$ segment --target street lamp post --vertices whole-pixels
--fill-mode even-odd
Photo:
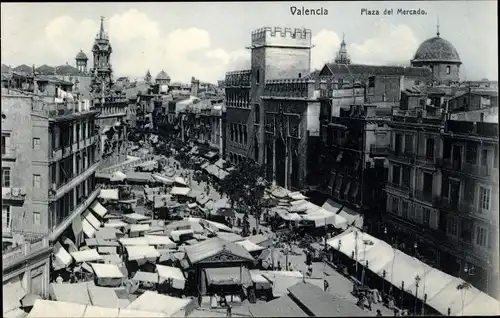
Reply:
[[[427,293],[426,295],[425,293],[424,298],[422,306],[421,315],[424,316],[425,314],[425,305],[427,301]]]
[[[403,308],[403,302],[404,294],[404,290],[405,284],[403,280],[402,282],[401,291],[400,302],[401,306],[400,304],[400,308]]]
[[[382,295],[385,296],[385,280],[387,273],[385,269],[384,269],[382,273]]]
[[[415,278],[415,282],[416,290],[415,297],[414,312],[415,316],[417,313],[417,309],[418,297],[418,293],[419,283],[421,279],[418,274]]]

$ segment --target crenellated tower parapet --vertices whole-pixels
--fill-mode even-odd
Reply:
[[[240,71],[235,71],[227,72],[225,78],[225,87],[250,87],[251,83],[251,70],[244,70]]]
[[[252,32],[251,37],[251,41],[252,47],[269,46],[290,47],[294,47],[311,48],[311,44],[312,34],[310,29],[291,28],[271,27],[265,27],[256,30]]]
[[[265,82],[264,97],[262,98],[271,98],[275,97],[288,98],[292,98],[315,99],[315,82],[313,79],[297,78],[293,78],[291,79],[280,79],[268,80]]]

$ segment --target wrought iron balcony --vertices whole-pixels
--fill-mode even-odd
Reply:
[[[465,202],[461,200],[453,200],[449,198],[435,196],[432,202],[438,207],[445,210],[456,213],[460,213],[468,215],[477,214],[477,207],[469,202]]]
[[[419,200],[426,202],[432,203],[433,201],[433,196],[432,192],[429,192],[420,190],[416,190],[415,193],[415,197]]]
[[[410,187],[404,185],[392,183],[393,182],[386,182],[386,190],[389,191],[393,192],[397,192],[410,196],[412,193]]]
[[[25,199],[26,193],[26,189],[24,188],[3,187],[2,187],[2,200],[7,200],[14,201],[12,200],[19,201],[24,201]]]
[[[395,151],[394,149],[388,149],[389,155],[390,158],[396,160],[406,163],[410,164],[414,164],[416,161],[416,154],[412,152],[406,152],[408,151],[403,152],[399,151]]]
[[[370,145],[370,154],[373,156],[385,156],[389,155],[390,151],[390,147],[388,146],[374,145]]]

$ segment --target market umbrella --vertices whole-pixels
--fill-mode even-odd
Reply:
[[[42,297],[38,295],[30,293],[26,295],[20,300],[21,304],[21,307],[32,307],[37,299],[42,299]]]

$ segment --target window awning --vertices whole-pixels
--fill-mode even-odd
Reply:
[[[85,235],[89,238],[93,238],[95,235],[96,229],[91,225],[87,219],[83,218],[82,221],[82,228]]]
[[[108,212],[106,208],[105,208],[97,201],[95,201],[90,207],[95,213],[101,217],[104,217],[107,213]]]
[[[89,222],[95,229],[99,229],[101,225],[101,222],[94,216],[90,210],[86,210],[83,214],[83,218]]]
[[[72,260],[73,260],[71,256],[59,242],[57,242],[54,246],[53,251],[55,258],[53,265],[54,270],[58,270],[66,268],[71,264]]]

